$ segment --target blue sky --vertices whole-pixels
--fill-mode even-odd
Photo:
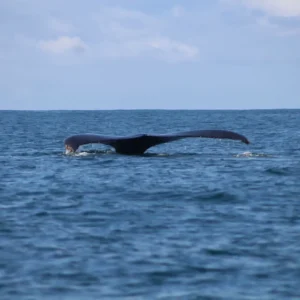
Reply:
[[[32,109],[36,110],[53,109],[249,109],[272,108],[300,108],[300,0],[187,0],[183,1],[155,0],[96,0],[82,1],[76,0],[52,1],[30,0],[0,0],[0,109]]]

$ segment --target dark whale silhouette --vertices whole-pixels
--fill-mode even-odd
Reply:
[[[148,149],[153,146],[178,140],[185,138],[193,138],[197,137],[206,138],[227,139],[238,140],[246,144],[250,143],[246,137],[235,132],[223,130],[200,130],[196,131],[190,131],[167,134],[153,135],[144,134],[127,136],[105,136],[93,134],[81,134],[69,136],[64,142],[66,150],[69,152],[74,152],[82,145],[94,143],[99,143],[111,146],[114,148],[117,153],[131,155],[141,155]]]

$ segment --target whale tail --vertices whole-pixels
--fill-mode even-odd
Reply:
[[[223,130],[200,130],[196,131],[188,131],[168,134],[152,135],[144,134],[128,136],[105,136],[93,134],[83,134],[73,135],[64,140],[65,147],[68,152],[74,152],[82,145],[95,143],[99,143],[111,146],[115,149],[117,153],[123,154],[134,155],[143,154],[148,149],[154,146],[186,138],[206,138],[225,139],[238,140],[246,144],[250,143],[246,137],[240,134],[231,131]]]

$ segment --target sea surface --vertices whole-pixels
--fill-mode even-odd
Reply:
[[[47,299],[204,299],[208,300],[279,299],[300,299],[300,110],[198,111],[139,110],[133,111],[0,111],[0,300]],[[167,133],[197,129],[222,129],[233,130],[246,136],[252,144],[247,145],[238,141],[200,138],[182,140],[150,148],[144,156],[129,156],[117,154],[109,147],[104,145],[84,145],[77,154],[66,155],[63,142],[70,135],[80,133],[94,133],[106,135],[127,135],[145,133]]]

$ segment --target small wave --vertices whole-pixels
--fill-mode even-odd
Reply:
[[[215,201],[223,203],[240,201],[238,195],[233,194],[222,191],[215,191],[217,192],[212,192],[198,195],[194,198],[198,200],[211,201]]]
[[[28,200],[24,200],[9,202],[8,204],[4,203],[1,203],[0,206],[1,209],[9,209],[24,208],[29,207],[35,203],[30,199]],[[30,195],[30,193],[27,194]]]
[[[254,153],[249,151],[245,151],[247,152],[243,152],[242,154],[238,154],[234,156],[236,157],[273,157],[273,155],[262,153]]]
[[[277,167],[278,168],[274,167],[272,168],[270,168],[266,169],[266,172],[271,174],[278,175],[289,175],[291,171],[288,167],[281,167],[283,168]]]
[[[198,153],[144,153],[143,156],[148,157],[168,157],[172,158],[176,157],[180,157],[195,156],[200,154]]]
[[[170,154],[166,153],[144,153],[143,156],[148,157],[163,157],[170,156]]]
[[[61,151],[57,151],[41,150],[33,150],[35,151],[31,151],[22,153],[15,153],[10,157],[17,157],[15,156],[22,157],[37,157],[46,156],[57,155],[61,155],[62,153]],[[64,151],[63,154],[65,154]]]
[[[212,256],[225,256],[223,255],[229,256],[233,256],[237,254],[233,251],[229,249],[215,248],[207,248],[206,247],[205,252],[208,254]]]

